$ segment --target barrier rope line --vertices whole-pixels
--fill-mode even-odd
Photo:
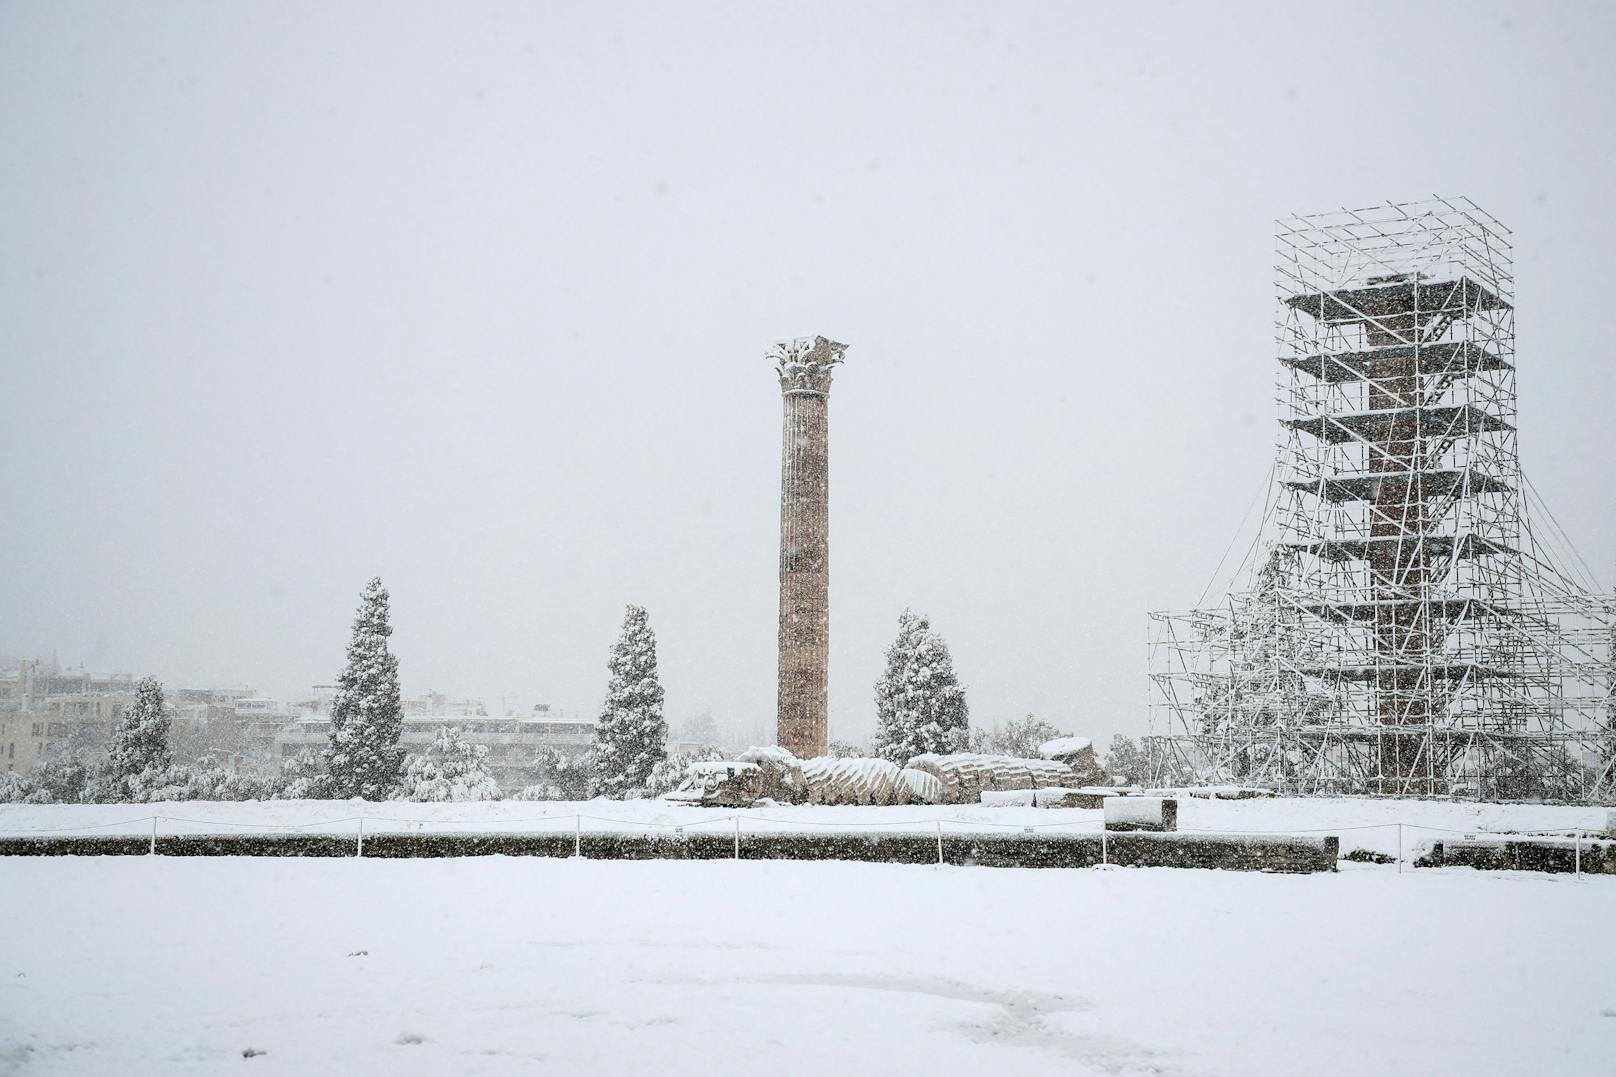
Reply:
[[[69,827],[29,829],[21,829],[6,831],[0,833],[12,835],[26,835],[76,832],[122,826],[131,826],[137,824],[150,824],[155,817],[151,816],[145,816],[137,819]]]
[[[1098,833],[1104,823],[1091,820],[1063,820],[1047,823],[1017,823],[972,819],[914,819],[866,822],[779,818],[759,815],[733,814],[683,822],[632,819],[572,813],[515,819],[479,818],[421,819],[383,816],[354,816],[297,823],[289,822],[267,823],[161,815],[65,827],[0,829],[0,836],[65,833],[148,824],[156,820],[208,827],[236,827],[284,831],[299,831],[359,822],[388,822],[421,827],[456,825],[491,827],[572,822],[581,819],[611,824],[623,828],[660,828],[683,829],[747,820],[787,827],[834,827],[920,833],[939,824],[967,831],[978,828],[1021,830],[1068,828]],[[1484,837],[1580,837],[1592,841],[1603,840],[1589,828],[1540,829],[1516,831],[1447,828],[1415,823],[1395,822],[1327,827],[1264,829],[1178,828],[1177,833],[1253,835],[1331,834],[1402,826],[1423,831]]]
[[[313,827],[330,826],[353,822],[365,817],[353,816],[329,820],[319,820],[302,823],[269,824],[230,820],[211,820],[169,816],[164,815],[155,817],[166,822],[177,822],[209,827],[215,825],[245,827],[261,829],[303,831]]]

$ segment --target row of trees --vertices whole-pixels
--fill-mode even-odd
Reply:
[[[363,590],[330,713],[331,725],[325,750],[290,759],[279,776],[267,780],[239,774],[205,763],[175,764],[169,747],[170,715],[160,683],[148,676],[137,684],[133,703],[122,712],[104,754],[75,738],[28,774],[0,773],[0,802],[105,802],[203,799],[232,800],[280,798],[445,801],[498,799],[502,792],[485,764],[488,748],[467,742],[457,729],[442,727],[427,751],[408,755],[402,741],[403,717],[398,658],[391,650],[390,596],[378,577]],[[666,791],[682,777],[688,758],[669,759],[655,641],[644,608],[630,606],[609,660],[610,679],[593,750],[572,759],[553,749],[539,749],[532,768],[538,780],[519,795],[529,799],[582,799],[594,795],[625,796]]]
[[[132,704],[123,710],[106,748],[100,750],[77,728],[62,748],[27,773],[0,773],[0,801],[44,803],[61,802],[138,802],[168,800],[238,800],[268,797],[280,792],[279,783],[246,776],[205,762],[186,765],[174,762],[169,743],[171,719],[161,684],[149,676],[136,683]]]
[[[137,684],[134,703],[122,713],[104,759],[73,743],[28,775],[0,775],[0,801],[127,801],[286,798],[446,801],[496,799],[501,791],[484,763],[488,748],[466,742],[458,731],[445,726],[427,751],[412,755],[405,751],[398,659],[388,645],[392,632],[389,594],[378,577],[363,590],[332,705],[329,738],[324,750],[290,760],[276,779],[256,779],[207,764],[175,765],[169,747],[169,714],[159,682],[148,677]],[[644,608],[630,605],[608,659],[609,680],[593,748],[579,757],[541,748],[531,763],[535,781],[517,795],[524,799],[655,796],[676,786],[691,761],[719,756],[711,749],[669,757],[655,637]],[[972,750],[1026,756],[1061,731],[1030,715],[992,734],[970,731],[965,691],[955,673],[947,644],[924,617],[905,609],[875,692],[878,723],[873,752],[900,765],[917,754]],[[866,754],[853,746],[837,744],[832,754]]]
[[[484,763],[488,748],[468,743],[455,729],[443,727],[428,752],[407,756],[401,741],[403,718],[397,659],[387,645],[392,632],[388,592],[377,577],[365,589],[356,615],[345,664],[332,702],[330,739],[320,759],[300,759],[292,769],[295,783],[288,791],[315,798],[401,799],[426,801],[498,799],[500,790]],[[517,795],[524,799],[582,799],[596,795],[623,797],[672,788],[662,690],[658,677],[656,643],[645,609],[630,605],[608,661],[610,678],[592,749],[580,757],[568,757],[553,749],[539,749],[531,765],[537,781]]]
[[[387,643],[392,634],[389,594],[377,577],[363,591],[332,707],[328,745],[319,758],[303,757],[291,766],[287,794],[320,799],[447,801],[499,799],[500,789],[484,763],[488,748],[467,742],[455,728],[443,727],[428,751],[408,756],[402,743],[403,721],[398,659]],[[626,796],[666,782],[667,728],[663,715],[663,690],[658,680],[656,642],[643,607],[629,606],[609,660],[610,679],[593,749],[572,759],[553,749],[539,749],[530,767],[538,780],[517,795],[525,799],[582,799],[593,795]]]

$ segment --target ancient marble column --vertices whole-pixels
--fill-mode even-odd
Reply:
[[[833,365],[842,361],[846,346],[821,336],[784,342],[771,349],[783,395],[783,408],[777,733],[778,744],[804,759],[824,755],[827,747],[828,609],[828,401]]]

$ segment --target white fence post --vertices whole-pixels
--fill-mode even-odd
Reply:
[[[1108,866],[1108,834],[1102,819],[1102,866]]]
[[[936,820],[936,834],[937,852],[938,858],[937,862],[940,867],[944,862],[942,831],[942,819]]]
[[[154,815],[152,818],[152,823],[149,850],[149,855],[156,856],[156,848],[158,817]]]
[[[358,833],[356,849],[356,857],[363,857],[363,846],[364,836],[363,829],[364,817],[360,816],[358,822]]]
[[[1580,828],[1576,831],[1575,850],[1575,874],[1580,880],[1581,850],[1581,831]]]
[[[575,815],[575,858],[581,858],[581,815]]]
[[[741,822],[741,818],[738,813],[734,818],[734,859],[739,861]]]
[[[1404,846],[1403,824],[1400,821],[1397,825],[1398,835],[1398,873],[1403,874]]]

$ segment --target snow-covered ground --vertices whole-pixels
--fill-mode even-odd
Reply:
[[[358,801],[187,802],[146,805],[0,805],[0,834],[52,833],[147,834],[155,816],[160,834],[300,828],[318,832],[357,833],[362,817],[366,833],[402,830],[571,831],[580,825],[587,830],[665,830],[676,827],[730,831],[739,815],[743,832],[855,828],[932,831],[939,819],[949,833],[1037,828],[1098,831],[1104,814],[1099,809],[1050,809],[989,805],[884,807],[783,806],[749,810],[692,808],[659,801],[592,801],[585,802],[369,803]],[[1410,860],[1433,841],[1469,833],[1587,830],[1598,833],[1606,828],[1610,810],[1596,807],[1480,804],[1455,802],[1337,798],[1226,801],[1179,797],[1179,829],[1218,832],[1328,833],[1340,837],[1342,852],[1360,848],[1396,855],[1400,840]]]
[[[1609,930],[1616,878],[1512,875],[1445,870],[1403,874],[1347,864],[1339,875],[1279,876],[1168,869],[1034,870],[776,862],[613,862],[509,858],[393,861],[62,857],[0,862],[10,926],[0,933],[0,1070],[31,1073],[311,1073],[938,1074],[1609,1074],[1616,1048],[1616,938]]]

